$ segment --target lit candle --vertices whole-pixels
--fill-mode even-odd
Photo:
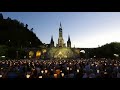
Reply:
[[[61,73],[62,77],[64,77],[64,73]]]
[[[0,78],[2,78],[2,75],[0,75]]]
[[[99,73],[99,70],[97,70],[97,73]]]
[[[72,70],[72,68],[69,69]]]
[[[104,74],[107,74],[107,72],[104,72]]]
[[[42,69],[41,73],[43,74],[44,71]]]
[[[40,78],[42,78],[42,76],[37,77]]]
[[[57,74],[54,74],[54,78],[57,78]]]
[[[45,70],[45,73],[49,72],[47,71],[49,70]]]
[[[69,70],[69,67],[67,67],[67,70]]]
[[[27,73],[26,78],[30,78],[30,75],[28,74]]]
[[[79,73],[79,69],[77,69],[77,73]]]

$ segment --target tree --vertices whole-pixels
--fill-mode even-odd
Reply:
[[[25,27],[28,29],[28,25],[27,23]]]
[[[3,19],[3,16],[1,12],[0,15],[0,19]]]
[[[33,32],[33,28],[31,28],[32,33]]]

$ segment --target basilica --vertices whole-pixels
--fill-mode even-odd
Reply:
[[[60,47],[58,48],[62,47],[66,47],[66,43],[65,45],[63,37],[62,26],[60,22],[59,32],[58,43],[57,45],[56,43],[56,47]],[[67,47],[71,48],[71,43],[70,36],[68,36]],[[53,35],[51,38],[50,47],[54,47]]]
[[[56,47],[54,41],[53,36],[51,36],[50,44],[47,44],[50,46],[46,46],[39,49],[39,48],[32,49],[28,51],[29,53],[29,58],[35,58],[40,59],[38,58],[47,59],[64,59],[75,58],[79,58],[80,56],[80,48],[76,48],[74,46],[72,49],[71,44],[70,36],[68,34],[67,46],[66,43],[64,41],[63,35],[63,31],[61,23],[60,24],[59,28],[59,32],[58,43],[57,42]]]
[[[71,48],[71,42],[69,34],[68,37],[67,46],[65,43],[63,37],[63,31],[61,23],[60,22],[59,33],[58,42],[55,47],[54,44],[53,36],[51,37],[50,46],[47,50],[47,57],[50,58],[60,58],[58,59],[67,58],[74,58],[79,57],[79,53],[80,51],[79,50],[75,48]]]

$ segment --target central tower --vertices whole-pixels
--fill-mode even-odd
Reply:
[[[59,35],[57,47],[65,47],[65,46],[62,33],[62,26],[60,21],[59,33]]]

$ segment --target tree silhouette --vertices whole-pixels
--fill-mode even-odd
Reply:
[[[27,23],[25,27],[28,29],[28,25]]]
[[[3,19],[3,16],[1,12],[0,15],[0,19]]]
[[[32,33],[33,32],[33,28],[31,28]]]

